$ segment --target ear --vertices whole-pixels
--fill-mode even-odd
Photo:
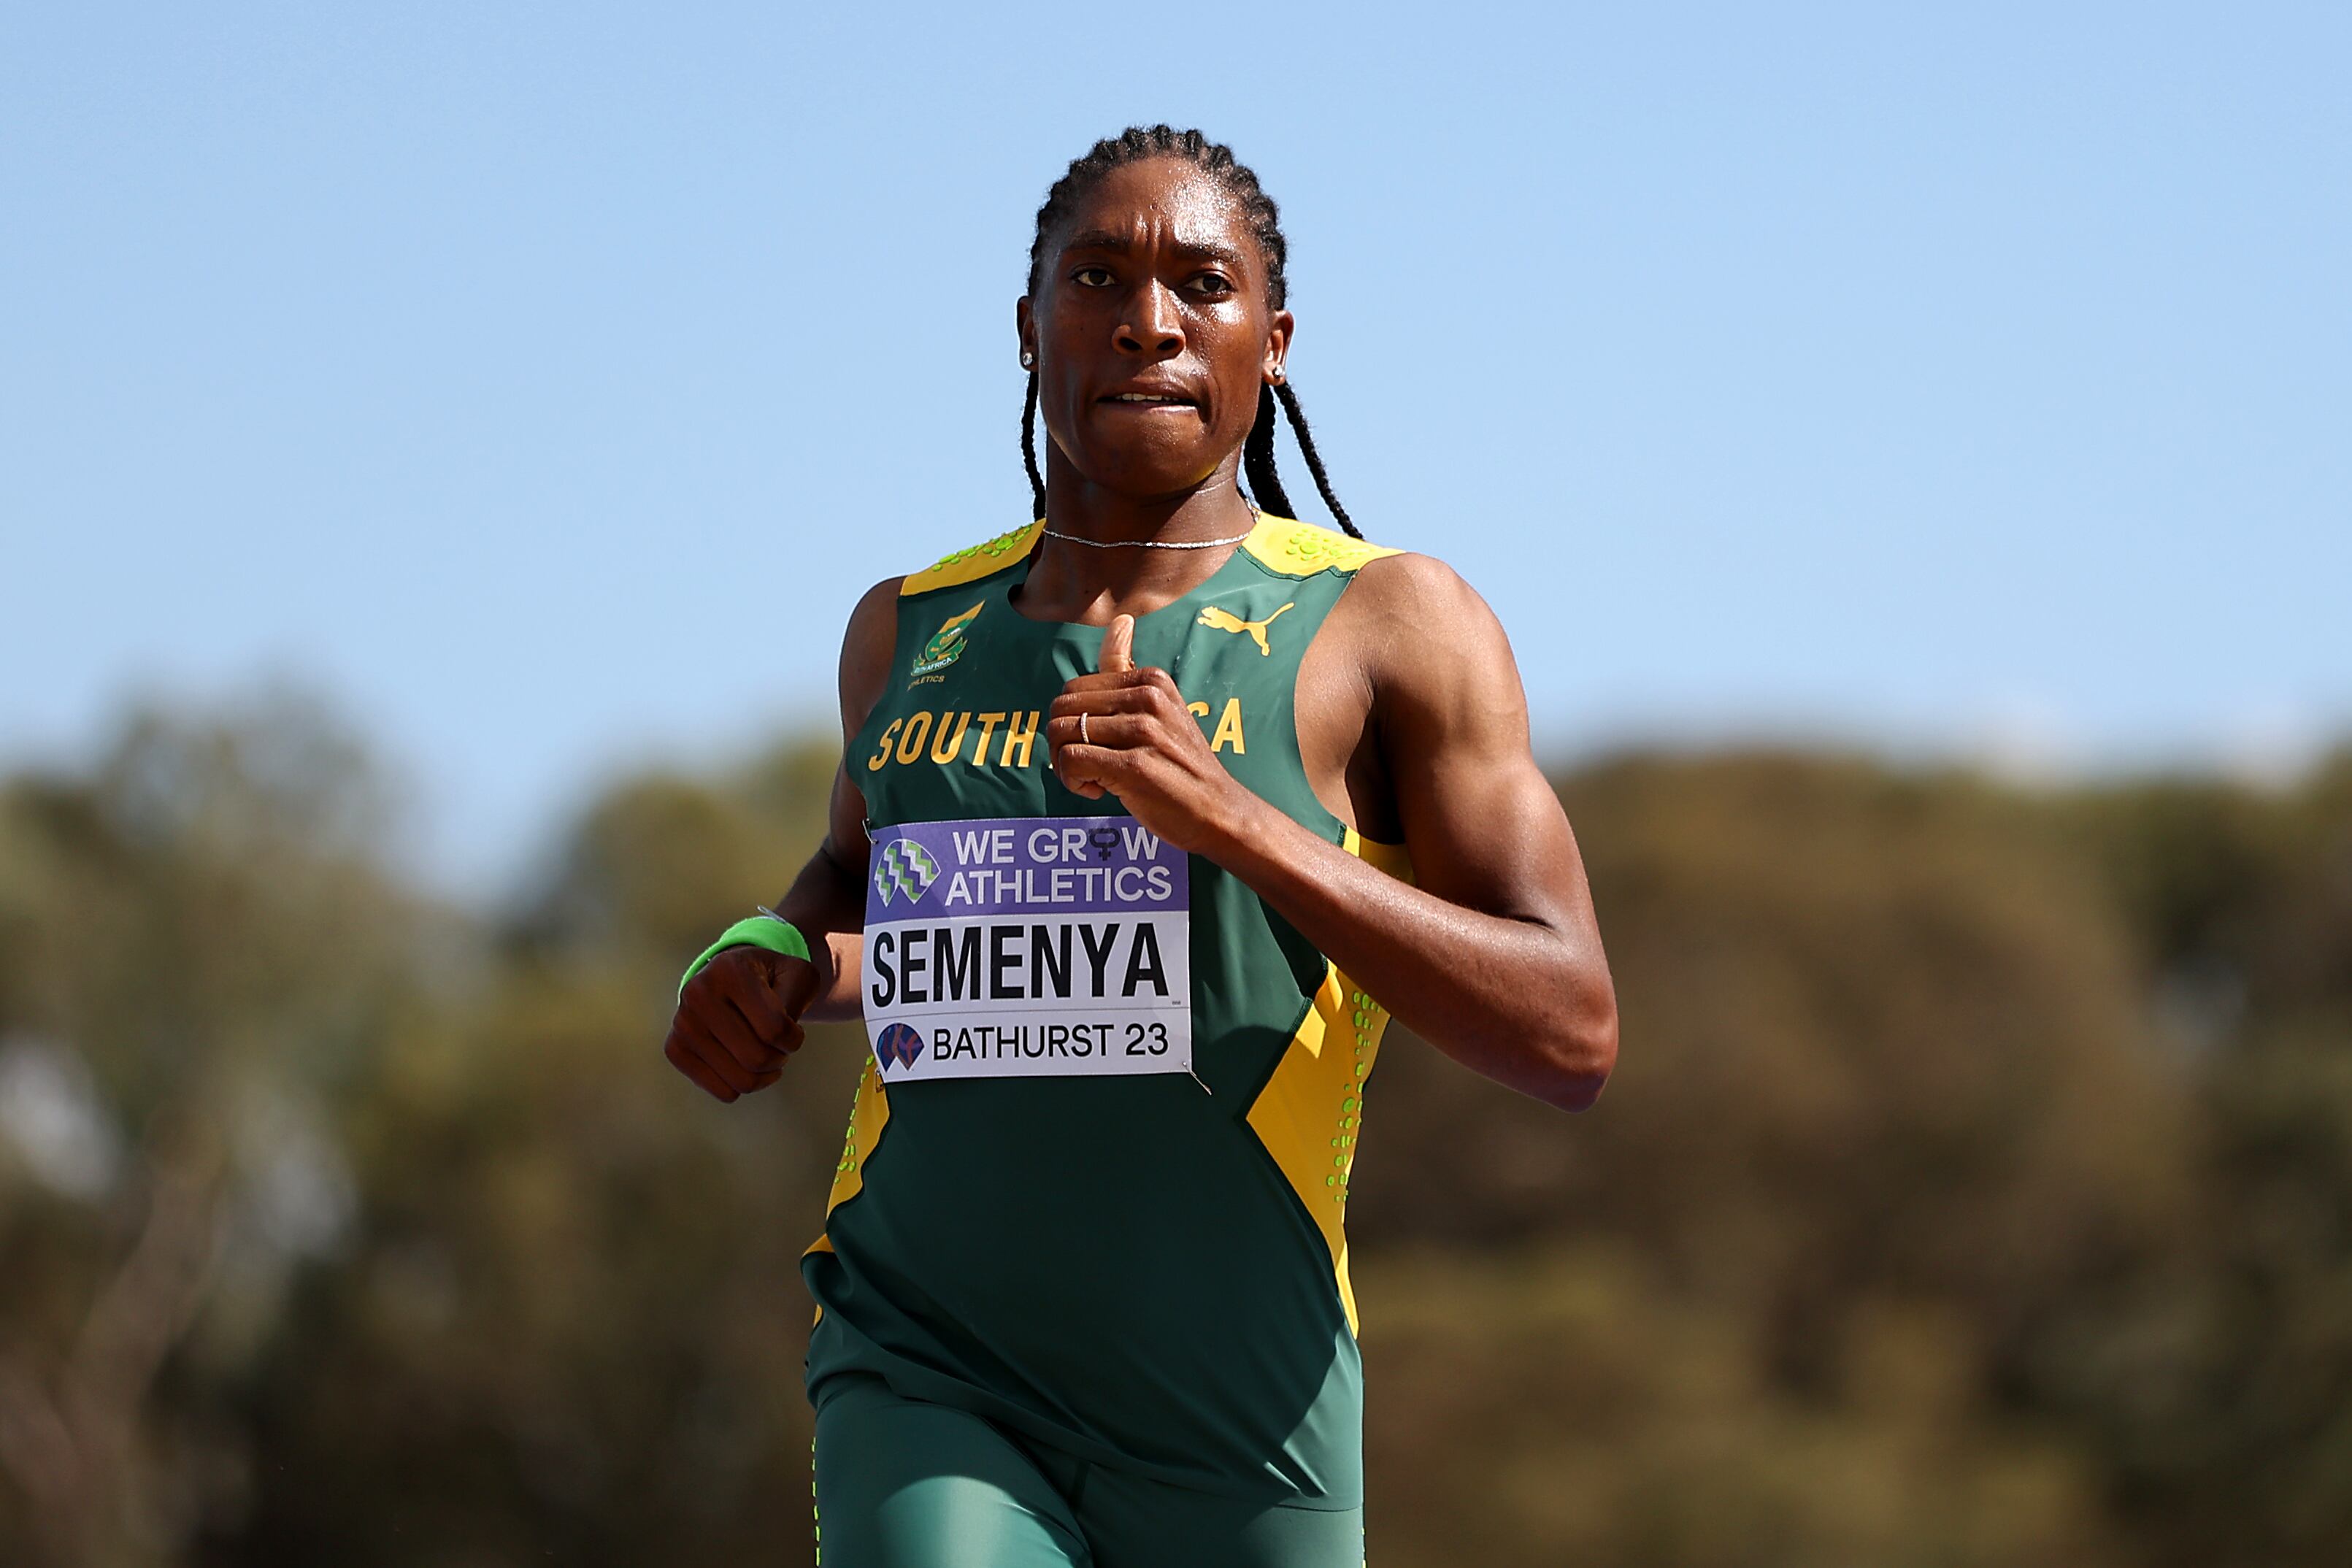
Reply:
[[[1018,342],[1018,352],[1029,354],[1034,362],[1036,355],[1036,335],[1031,300],[1024,294],[1016,300],[1016,327]]]
[[[1262,378],[1267,384],[1276,384],[1285,379],[1286,360],[1295,332],[1295,317],[1286,310],[1275,311],[1269,322],[1265,350],[1262,363]]]

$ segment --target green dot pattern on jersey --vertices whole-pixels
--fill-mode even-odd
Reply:
[[[812,1390],[837,1373],[879,1374],[897,1394],[970,1410],[1072,1457],[1213,1492],[1310,1508],[1361,1504],[1361,1378],[1341,1221],[1362,1104],[1387,1013],[1240,881],[1195,856],[1190,870],[1192,1072],[1118,1077],[974,1077],[884,1083],[869,1056],[856,1098],[824,1229],[803,1263],[818,1310],[807,1365]],[[877,845],[899,824],[1123,814],[1115,797],[1091,802],[1063,788],[1051,770],[1044,714],[1066,680],[1098,668],[1102,628],[1026,619],[1013,604],[1041,534],[1036,523],[959,552],[903,584],[889,681],[846,756]],[[1360,840],[1312,794],[1297,750],[1293,698],[1302,655],[1359,568],[1392,551],[1269,516],[1200,587],[1136,622],[1136,662],[1168,668],[1217,759],[1255,793],[1319,836],[1402,877],[1402,851]],[[877,856],[877,896],[904,897],[940,868]]]

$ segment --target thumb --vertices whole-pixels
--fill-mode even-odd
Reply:
[[[812,962],[790,958],[769,951],[754,949],[753,962],[764,984],[787,1018],[797,1021],[815,1000],[822,976]]]
[[[1106,630],[1099,659],[1099,671],[1106,674],[1127,673],[1135,668],[1132,652],[1135,622],[1133,616],[1123,614],[1114,617]]]

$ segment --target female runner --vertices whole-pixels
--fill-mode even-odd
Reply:
[[[819,1309],[810,1350],[821,1560],[835,1568],[1338,1566],[1362,1562],[1360,1368],[1341,1222],[1367,1078],[1390,1016],[1469,1068],[1566,1110],[1591,1104],[1616,1057],[1616,1007],[1574,837],[1530,751],[1523,691],[1506,636],[1484,601],[1441,563],[1363,542],[1333,496],[1284,369],[1293,336],[1276,206],[1225,147],[1159,125],[1102,142],[1072,164],[1039,210],[1017,340],[1029,384],[1023,433],[1037,520],[871,591],[851,615],[839,670],[845,754],[827,837],[775,910],[733,926],[689,972],[665,1050],[677,1068],[722,1101],[775,1082],[809,1018],[863,1015],[871,1044],[824,1222],[803,1268]],[[1295,522],[1274,463],[1278,404],[1343,533]],[[1031,432],[1040,413],[1049,437],[1040,477]]]

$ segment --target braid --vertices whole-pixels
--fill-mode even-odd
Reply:
[[[1212,177],[1239,206],[1265,262],[1269,309],[1280,310],[1286,304],[1287,242],[1279,225],[1279,206],[1227,146],[1210,142],[1202,132],[1159,125],[1129,128],[1116,137],[1100,140],[1054,184],[1037,212],[1029,258],[1028,292],[1034,297],[1039,290],[1046,241],[1079,200],[1112,170],[1156,157],[1178,157]],[[1320,495],[1346,533],[1361,537],[1335,498],[1295,395],[1286,383],[1272,389],[1261,387],[1257,416],[1244,447],[1243,464],[1249,487],[1259,506],[1287,517],[1295,512],[1276,470],[1276,397],[1289,418]],[[1032,427],[1037,401],[1037,374],[1032,369],[1024,405],[1023,448],[1038,517],[1045,514],[1045,489],[1035,459]]]
[[[1292,505],[1281,483],[1276,467],[1276,428],[1278,419],[1271,389],[1261,384],[1256,417],[1244,444],[1243,463],[1253,500],[1260,510],[1286,517],[1295,515]]]
[[[1362,536],[1334,495],[1324,467],[1313,441],[1309,427],[1294,390],[1286,382],[1276,386],[1274,391],[1288,418],[1321,498],[1347,534],[1360,540]],[[1273,471],[1269,456],[1268,472]]]
[[[1045,484],[1039,469],[1035,453],[1034,426],[1038,399],[1038,376],[1034,366],[1028,371],[1021,434],[1022,451],[1033,495],[1034,516],[1042,519],[1046,515],[1046,499]]]

